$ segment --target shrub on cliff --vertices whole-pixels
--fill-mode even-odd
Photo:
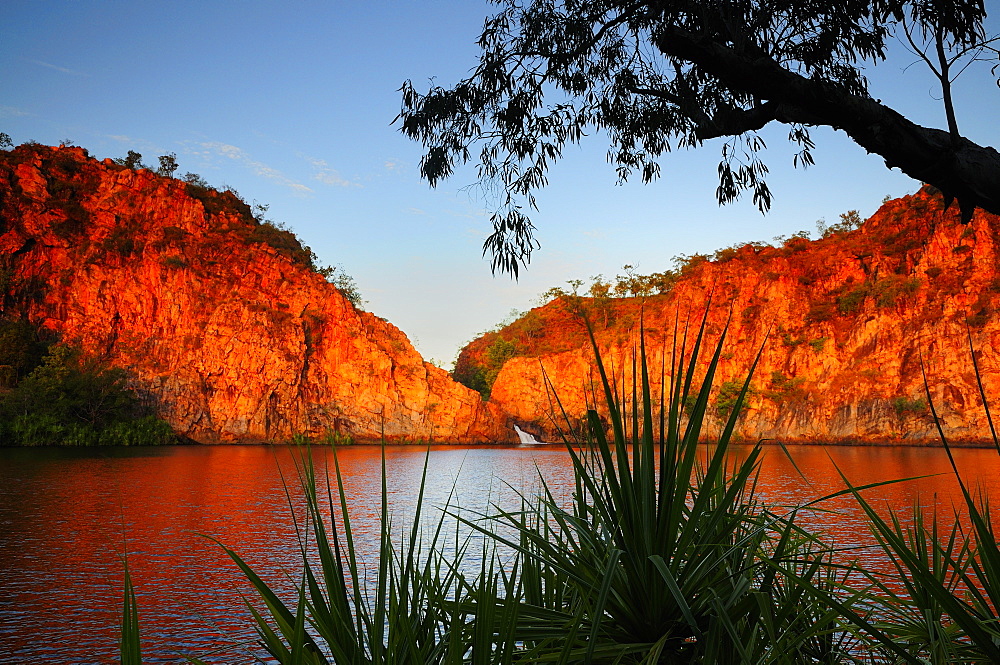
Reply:
[[[176,153],[169,153],[158,158],[159,166],[156,171],[157,174],[166,177],[173,177],[174,172],[175,173],[179,166],[176,160]]]
[[[463,354],[460,354],[452,371],[452,378],[459,383],[467,387],[480,393],[484,399],[488,399],[492,387],[486,383],[485,372],[484,368],[472,358]]]
[[[122,158],[114,158],[113,161],[117,164],[126,168],[136,170],[144,168],[148,168],[142,163],[142,155],[136,151],[132,150],[129,150],[126,157]]]
[[[342,295],[358,309],[362,309],[366,301],[362,297],[356,282],[353,277],[346,272],[341,265],[333,266],[328,265],[323,267],[315,268],[315,271],[324,277],[327,281],[335,286]],[[313,254],[310,261],[314,261],[315,257]]]
[[[93,172],[84,168],[78,152],[59,149],[44,150],[39,148],[36,153],[42,160],[42,172],[45,176],[47,189],[51,197],[50,207],[62,211],[62,218],[52,222],[50,228],[57,235],[64,239],[76,238],[84,234],[87,226],[91,221],[91,212],[81,204],[87,194],[96,184]]]
[[[824,239],[837,235],[847,233],[861,227],[864,221],[857,210],[849,210],[848,212],[839,214],[840,222],[828,225],[824,220],[818,220],[816,224],[820,237]]]
[[[585,292],[581,292],[581,288],[584,284],[584,280],[568,280],[567,284],[572,288],[568,291],[560,286],[549,288],[538,297],[539,304],[544,304],[552,300],[567,297],[579,297],[582,293],[591,298],[594,306],[599,309],[608,303],[610,298],[643,297],[667,294],[682,276],[687,276],[699,265],[708,260],[707,255],[695,254],[690,256],[678,255],[673,257],[674,268],[645,275],[637,273],[635,266],[627,264],[623,267],[624,274],[616,275],[614,281],[605,281],[604,275],[591,276],[591,284]],[[720,256],[726,256],[726,250],[719,250],[714,258],[721,261]]]
[[[480,393],[485,401],[489,399],[493,385],[507,360],[518,355],[517,344],[494,332],[496,336],[486,348],[481,361],[460,355],[451,376],[458,382]]]
[[[755,395],[757,391],[751,387],[746,388],[744,396],[744,381],[730,380],[722,383],[716,398],[715,408],[720,420],[725,421],[729,419],[734,410],[739,405],[738,416],[743,414],[748,406],[745,400],[745,395]]]

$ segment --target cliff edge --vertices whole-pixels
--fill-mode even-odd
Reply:
[[[712,346],[728,322],[729,330],[712,396],[710,426],[718,431],[759,349],[763,350],[746,407],[740,415],[738,434],[744,438],[824,443],[938,442],[925,395],[921,366],[926,370],[931,396],[950,441],[973,443],[992,440],[973,369],[970,340],[993,411],[1000,402],[1000,244],[1000,218],[978,211],[969,225],[960,224],[956,205],[946,210],[939,192],[926,188],[913,195],[887,202],[857,230],[834,233],[818,241],[794,236],[779,247],[749,245],[729,251],[724,260],[691,263],[665,293],[645,298],[560,298],[467,345],[456,367],[467,375],[488,366],[502,345],[507,356],[492,385],[490,402],[509,413],[520,426],[551,441],[556,434],[553,395],[546,388],[546,376],[573,421],[593,402],[594,363],[583,323],[573,310],[578,307],[588,310],[603,358],[614,373],[619,391],[631,392],[633,351],[637,346],[641,319],[655,384],[663,361],[668,369],[674,336],[694,331],[707,310],[708,345]]]
[[[250,207],[233,194],[90,158],[82,148],[27,145],[0,154],[0,316],[24,319],[133,376],[136,389],[179,434],[197,442],[257,442],[286,440],[296,433],[319,437],[331,432],[360,441],[484,442],[509,440],[513,437],[498,406],[484,403],[479,394],[453,381],[445,371],[423,361],[402,332],[376,315],[358,309],[311,267],[310,255],[289,232],[254,218]]]

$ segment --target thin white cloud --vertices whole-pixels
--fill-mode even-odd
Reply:
[[[136,149],[148,152],[161,153],[165,152],[156,145],[144,139],[139,139],[125,135],[103,135],[107,138],[122,144],[132,149]]]
[[[427,215],[426,211],[422,209],[414,207],[408,207],[407,210],[408,213],[416,215]]]
[[[403,164],[394,159],[389,159],[384,162],[384,167],[386,171],[393,172],[398,171],[403,168]]]
[[[88,74],[74,70],[38,60],[29,60],[34,64],[51,69],[63,73],[76,76],[90,76]]]
[[[362,185],[348,181],[340,177],[338,173],[334,170],[321,172],[314,175],[313,178],[325,184],[341,187],[353,187],[360,188]]]
[[[204,151],[192,150],[192,154],[208,157],[215,155],[231,159],[247,167],[260,177],[268,179],[288,187],[297,192],[304,194],[314,192],[311,188],[288,177],[280,171],[254,159],[239,147],[219,142],[203,142],[198,144]]]
[[[325,160],[314,158],[300,154],[300,156],[312,166],[316,171],[313,175],[313,179],[328,185],[340,187],[353,188],[359,188],[363,187],[361,184],[344,179],[336,169],[331,168]]]
[[[0,116],[5,118],[10,117],[22,117],[30,115],[27,111],[14,107],[6,106],[0,106]]]

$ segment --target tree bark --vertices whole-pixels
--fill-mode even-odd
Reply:
[[[947,131],[920,126],[872,98],[853,94],[834,84],[806,77],[785,69],[769,57],[748,54],[669,25],[656,36],[655,45],[664,54],[696,65],[734,90],[757,96],[768,103],[745,113],[745,122],[741,122],[740,114],[729,113],[717,123],[699,132],[701,138],[737,134],[760,127],[763,111],[779,122],[829,126],[843,131],[868,152],[880,155],[888,168],[898,168],[910,177],[937,187],[946,197],[958,199],[965,222],[969,220],[975,206],[1000,215],[1000,152],[991,147],[979,145],[961,136],[956,143]]]

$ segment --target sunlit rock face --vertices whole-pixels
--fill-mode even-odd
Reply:
[[[316,437],[332,431],[360,440],[474,442],[514,439],[496,405],[483,404],[479,394],[452,381],[446,372],[423,361],[402,332],[378,316],[359,310],[308,265],[308,254],[289,233],[257,223],[246,204],[230,194],[217,192],[158,175],[88,158],[81,148],[25,146],[0,155],[0,294],[5,315],[23,316],[106,361],[132,371],[138,389],[179,433],[198,442],[253,442],[286,440],[296,432]]]
[[[987,441],[990,435],[970,351],[970,336],[987,397],[995,410],[1000,403],[998,218],[978,212],[967,227],[959,223],[957,205],[945,211],[940,195],[928,189],[887,203],[858,230],[815,241],[792,239],[781,248],[745,246],[720,261],[708,261],[692,267],[667,294],[641,299],[585,300],[605,363],[619,392],[632,394],[632,359],[642,322],[654,395],[658,398],[662,366],[669,384],[672,349],[686,336],[690,348],[703,314],[707,311],[706,359],[728,325],[711,400],[708,433],[718,433],[727,400],[760,353],[748,405],[737,425],[737,434],[748,440],[767,438],[806,442],[937,442],[937,434],[928,411],[921,365],[944,431],[953,441]],[[516,345],[518,355],[504,364],[493,387],[490,401],[508,412],[522,426],[549,438],[555,435],[553,396],[546,389],[546,376],[573,424],[595,400],[592,387],[599,385],[585,327],[564,298],[536,310],[498,333]],[[459,366],[482,363],[496,333],[473,341],[459,357]]]

